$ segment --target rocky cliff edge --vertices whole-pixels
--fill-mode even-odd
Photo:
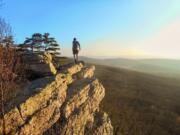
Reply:
[[[103,86],[94,76],[95,67],[91,66],[87,67],[80,63],[75,65],[73,64],[68,65],[68,66],[55,75],[42,78],[31,82],[23,91],[23,95],[19,96],[20,100],[14,100],[15,102],[11,107],[4,116],[5,120],[5,130],[6,134],[19,135],[42,135],[40,134],[49,135],[113,135],[113,128],[110,119],[106,113],[100,110],[99,105],[105,95],[105,90]],[[3,125],[3,121],[1,117],[0,122],[0,134],[2,134]]]

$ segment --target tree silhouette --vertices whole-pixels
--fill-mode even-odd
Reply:
[[[22,47],[29,48],[30,47],[32,51],[33,53],[35,48],[37,50],[44,48],[42,45],[43,41],[43,37],[42,34],[38,33],[34,33],[31,38],[26,38],[26,40],[24,42],[24,46]]]
[[[43,35],[39,33],[34,33],[31,38],[26,38],[25,42],[24,40],[24,45],[21,44],[19,47],[31,48],[31,49],[33,53],[35,48],[38,51],[42,50],[50,53],[53,55],[60,55],[60,49],[59,45],[55,39],[56,38],[50,37],[48,36],[51,34],[47,33],[44,33]]]
[[[49,38],[49,43],[47,49],[45,50],[53,55],[57,56],[60,55],[60,49],[59,45],[55,39],[56,38],[51,38],[53,37]]]
[[[32,35],[32,37],[34,48],[36,48],[36,50],[38,50],[45,47],[42,46],[43,40],[42,34],[38,33],[36,33]]]
[[[50,41],[49,40],[49,35],[51,34],[47,33],[44,33],[43,37],[43,41],[45,45],[45,51],[49,45]]]

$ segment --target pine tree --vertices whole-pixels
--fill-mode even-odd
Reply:
[[[43,37],[43,41],[45,45],[45,51],[48,47],[50,42],[49,39],[49,35],[51,34],[47,33],[44,33]]]
[[[26,38],[25,42],[24,40],[24,45],[20,45],[19,47],[31,48],[31,49],[34,53],[34,49],[36,49],[38,51],[42,50],[50,53],[53,55],[58,56],[60,55],[60,47],[56,40],[54,39],[56,38],[50,37],[48,36],[51,34],[47,33],[44,33],[43,35],[39,33],[34,33],[31,38]]]
[[[59,45],[55,39],[56,38],[49,38],[49,44],[47,50],[46,48],[47,52],[48,52],[52,54],[52,55],[59,56],[60,54],[60,49]]]
[[[44,50],[43,42],[43,38],[42,34],[38,33],[34,33],[32,36],[33,45],[34,47],[37,51]]]
[[[26,38],[26,40],[24,42],[24,46],[23,47],[27,48],[31,48],[31,49],[33,53],[35,48],[37,51],[44,49],[44,48],[43,44],[42,46],[43,40],[42,34],[38,33],[34,33],[31,38]]]

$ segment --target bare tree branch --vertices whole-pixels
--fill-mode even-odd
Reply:
[[[3,38],[10,36],[12,36],[12,29],[10,25],[11,24],[9,24],[2,18],[0,18],[0,42],[1,42]]]

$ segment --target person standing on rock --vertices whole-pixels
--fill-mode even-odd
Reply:
[[[74,57],[74,62],[77,63],[78,61],[78,55],[79,51],[81,48],[80,49],[80,44],[75,37],[73,40],[72,47],[72,49]]]

